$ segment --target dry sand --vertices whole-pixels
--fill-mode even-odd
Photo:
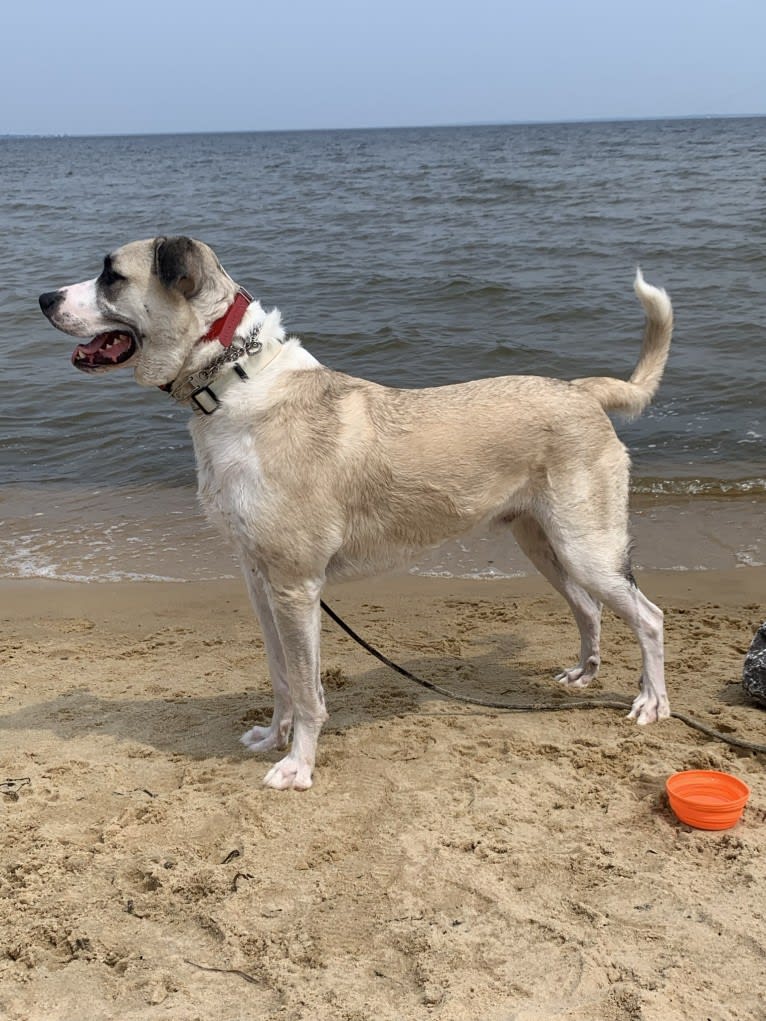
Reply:
[[[77,585],[17,582],[1,588],[3,670],[0,777],[30,780],[5,787],[0,858],[0,1017],[13,1021],[312,1019],[481,1021],[759,1019],[766,1017],[766,782],[763,759],[709,740],[674,719],[642,730],[610,709],[512,715],[464,708],[413,686],[372,660],[328,622],[322,638],[330,717],[321,745],[313,790],[303,793],[266,791],[259,782],[275,756],[253,757],[237,742],[244,729],[268,718],[270,699],[263,647],[240,585]],[[551,675],[576,660],[577,634],[562,602],[535,578],[500,583],[403,578],[345,586],[330,594],[333,605],[383,650],[423,675],[465,693],[517,701],[545,698],[567,702]],[[672,704],[727,732],[766,743],[766,712],[747,703],[740,685],[742,659],[763,612],[766,571],[644,575],[641,586],[666,609],[668,681]],[[667,775],[686,766],[734,771],[752,786],[743,822],[721,834],[690,830],[671,815],[662,792]],[[632,694],[638,669],[637,649],[621,623],[606,615],[600,693]]]

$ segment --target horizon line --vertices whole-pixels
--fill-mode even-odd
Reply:
[[[544,119],[496,121],[495,120],[394,125],[389,124],[339,127],[195,129],[181,130],[153,130],[118,132],[109,131],[81,132],[0,132],[0,138],[27,139],[98,138],[113,138],[209,135],[262,134],[422,130],[487,127],[557,126],[562,125],[714,120],[757,119],[766,118],[766,112],[754,113],[698,114],[673,114],[642,116],[577,117],[560,119]]]

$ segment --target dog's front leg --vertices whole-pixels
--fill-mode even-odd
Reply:
[[[274,697],[274,703],[271,723],[269,727],[255,726],[239,739],[250,751],[263,752],[287,747],[293,720],[293,706],[288,683],[285,655],[266,591],[266,582],[256,566],[243,560],[243,570],[250,599],[262,631]]]
[[[264,780],[265,785],[278,789],[308,789],[311,785],[317,744],[321,728],[327,717],[320,675],[320,597],[322,584],[319,580],[279,583],[272,578],[266,589],[285,659],[288,685],[293,707],[293,739],[290,753],[271,768]]]

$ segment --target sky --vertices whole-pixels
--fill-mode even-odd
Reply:
[[[335,128],[749,114],[766,114],[766,0],[647,0],[643,4],[621,0],[341,0],[210,0],[206,3],[172,0],[15,0],[3,6],[0,72],[0,134],[116,134]]]

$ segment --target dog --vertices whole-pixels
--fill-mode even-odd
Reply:
[[[606,412],[639,414],[655,394],[664,370],[672,334],[672,306],[665,291],[647,284],[638,269],[633,287],[646,315],[639,359],[629,381],[599,376],[565,381],[535,376],[506,376],[422,389],[394,389],[325,368],[294,338],[286,338],[278,308],[267,312],[228,276],[210,247],[180,235],[131,242],[108,254],[98,277],[40,295],[40,308],[55,328],[78,338],[93,338],[76,347],[71,360],[79,370],[95,374],[130,365],[139,384],[159,388],[190,409],[201,505],[234,546],[263,635],[274,695],[272,722],[250,729],[241,739],[253,752],[290,749],[265,775],[264,784],[277,789],[310,788],[319,735],[327,714],[320,676],[320,594],[327,581],[374,573],[404,563],[419,551],[485,523],[508,527],[527,557],[569,604],[580,633],[580,661],[556,678],[569,688],[585,688],[598,673],[602,603],[626,621],[636,636],[643,657],[639,691],[628,717],[643,725],[670,716],[663,666],[663,614],[639,590],[631,571],[628,526],[629,457]]]

